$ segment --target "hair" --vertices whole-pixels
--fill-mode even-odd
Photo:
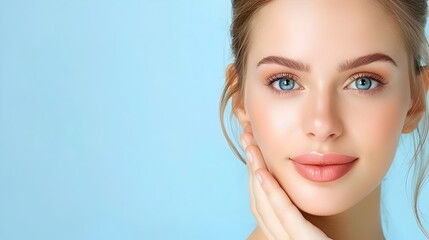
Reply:
[[[393,19],[399,27],[408,55],[408,64],[410,84],[410,92],[414,102],[413,107],[409,110],[408,114],[421,113],[422,115],[419,126],[413,131],[414,149],[414,154],[411,160],[409,172],[413,169],[415,188],[413,194],[413,211],[419,227],[425,236],[429,238],[429,233],[425,230],[420,217],[418,206],[418,200],[420,192],[427,179],[428,172],[429,158],[425,154],[424,148],[426,139],[429,131],[429,124],[428,111],[426,105],[425,76],[419,78],[418,75],[426,75],[428,71],[421,71],[423,65],[429,62],[428,41],[425,34],[425,28],[427,16],[427,0],[377,0],[391,15]],[[232,0],[233,18],[230,29],[231,41],[231,46],[234,58],[233,64],[229,65],[226,74],[226,82],[221,97],[219,107],[219,114],[223,133],[231,149],[238,158],[244,163],[244,159],[230,137],[225,126],[225,111],[229,101],[235,96],[244,96],[244,87],[246,71],[246,60],[248,51],[249,37],[251,30],[253,18],[258,11],[272,0]],[[238,104],[233,103],[229,118],[230,122],[236,113]],[[242,99],[234,99],[241,103]],[[234,132],[234,128],[230,129]]]

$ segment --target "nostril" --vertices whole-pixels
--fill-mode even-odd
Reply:
[[[317,136],[313,133],[308,133],[308,136],[310,137],[314,137]]]
[[[322,133],[308,132],[307,135],[307,137],[313,139],[317,139],[315,138],[322,140],[332,140],[338,138],[341,134],[341,132],[335,133],[326,134]]]
[[[331,138],[336,138],[336,134],[331,134],[327,137],[329,138],[333,139]]]

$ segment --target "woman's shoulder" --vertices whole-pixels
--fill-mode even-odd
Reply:
[[[266,240],[266,238],[262,231],[259,227],[256,227],[247,239],[248,240]]]

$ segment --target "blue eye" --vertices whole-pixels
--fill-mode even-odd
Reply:
[[[298,86],[294,80],[287,78],[281,78],[276,80],[271,84],[278,90],[283,91],[296,89]]]
[[[380,82],[369,77],[359,77],[351,83],[348,87],[349,89],[366,90],[372,89],[378,86],[379,86]]]

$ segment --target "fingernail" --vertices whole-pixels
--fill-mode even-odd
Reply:
[[[252,154],[248,151],[246,151],[246,160],[248,163],[252,163],[253,159]]]
[[[244,150],[246,149],[248,145],[246,141],[242,139],[241,142],[242,146]]]
[[[249,123],[244,129],[245,132],[251,132],[251,127]]]
[[[259,183],[262,184],[263,179],[262,181],[262,175],[258,172],[257,174],[256,172],[256,177]]]

